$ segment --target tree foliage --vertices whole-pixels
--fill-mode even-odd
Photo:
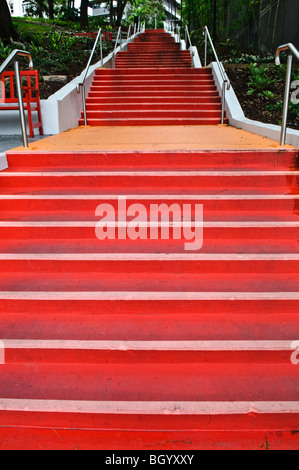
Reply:
[[[7,44],[13,41],[18,39],[18,36],[14,28],[11,17],[11,14],[7,3],[6,0],[0,0],[0,19],[1,17],[0,26],[0,39],[4,42],[2,43]]]
[[[228,39],[234,39],[238,41],[240,45],[246,48],[253,46],[258,48],[262,48],[262,36],[270,49],[276,47],[275,40],[276,37],[281,37],[286,6],[286,0],[184,0],[183,19],[189,26],[191,30],[202,30],[206,24],[212,32],[216,24],[217,36],[218,41],[222,42]],[[216,7],[216,15],[214,15],[214,7]]]
[[[156,22],[157,27],[162,27],[162,22],[166,18],[164,5],[163,4],[163,0],[130,0],[128,12],[128,18],[130,22],[133,22],[135,16],[138,16],[141,22],[145,22],[148,27],[154,27]]]

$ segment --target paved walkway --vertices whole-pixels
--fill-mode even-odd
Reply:
[[[23,145],[23,143],[21,135],[0,135],[0,153],[2,153],[6,151]],[[50,136],[37,136],[33,139],[29,139],[29,143],[33,144],[34,143],[44,138]]]

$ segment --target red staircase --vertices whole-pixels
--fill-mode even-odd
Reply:
[[[89,126],[126,125],[211,125],[221,123],[221,101],[213,79],[211,69],[201,69],[191,68],[191,59],[189,51],[180,51],[179,46],[170,35],[160,31],[148,32],[138,35],[133,43],[128,44],[128,51],[118,53],[116,57],[116,69],[97,69],[87,100],[87,122]],[[79,124],[84,125],[83,112]],[[224,123],[229,123],[226,117]]]
[[[298,320],[299,297],[298,290],[299,246],[297,150],[190,152],[42,152],[8,151],[9,169],[0,173],[0,279],[0,328],[5,347],[5,364],[0,366],[0,448],[103,449],[298,449],[298,366],[291,363],[291,342],[299,337]],[[204,207],[204,244],[201,252],[185,253],[182,240],[98,240],[95,236],[96,208],[101,202],[116,206],[118,195],[126,195],[129,203],[202,203]]]

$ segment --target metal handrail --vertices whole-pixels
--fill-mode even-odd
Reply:
[[[113,54],[113,68],[115,68],[116,54],[116,50],[118,46],[118,42],[120,38],[121,41],[121,25],[118,29],[117,37],[116,40],[114,49]]]
[[[23,142],[24,147],[28,148],[29,144],[28,143],[27,129],[25,115],[23,99],[22,86],[21,82],[19,62],[15,59],[20,56],[29,57],[29,68],[33,70],[33,61],[30,53],[26,51],[18,50],[20,49],[15,49],[7,58],[0,67],[0,77],[12,62],[14,62],[14,66],[16,81],[17,94],[18,98],[19,110],[21,126]]]
[[[85,127],[87,124],[86,100],[86,94],[85,83],[90,66],[97,46],[100,39],[101,61],[101,65],[103,68],[103,61],[102,40],[102,28],[100,28],[97,35],[93,48],[91,53],[86,67],[82,74],[79,82],[77,85],[77,91],[79,94],[82,88],[82,97],[83,107],[84,119]]]
[[[193,47],[190,36],[188,28],[188,27],[186,24],[185,31],[185,37],[186,49],[187,47],[187,39],[189,42],[189,47],[191,56],[192,66],[193,68],[194,66],[194,54]]]
[[[284,146],[286,142],[287,124],[288,111],[290,90],[293,59],[294,55],[299,61],[299,52],[295,46],[291,43],[290,43],[277,47],[275,61],[276,65],[280,66],[280,52],[288,50],[292,53],[288,55],[287,64],[286,79],[284,99],[282,123],[280,141],[280,146]]]
[[[101,51],[101,65],[103,68],[103,63],[102,40],[102,28],[100,28],[96,39],[86,68],[81,75],[81,79],[77,85],[77,91],[79,94],[82,88],[83,115],[84,113],[84,125],[87,126],[87,120],[86,99],[86,95],[85,82],[97,45],[100,39]],[[119,38],[121,38],[121,25],[118,30],[115,46],[112,55],[112,67],[115,67],[115,62],[117,46],[118,46]],[[127,44],[131,39],[132,37],[136,35],[136,25],[135,23],[134,33],[130,37],[131,27],[129,29],[126,42]]]
[[[204,66],[207,67],[207,54],[208,40],[209,42],[211,47],[219,69],[222,77],[223,82],[222,87],[222,103],[221,124],[225,123],[224,122],[225,104],[225,100],[226,90],[230,89],[231,84],[223,65],[219,60],[217,53],[207,26],[205,26],[203,34],[204,34],[205,38],[205,51]]]
[[[185,36],[186,48],[187,46],[187,38],[188,40],[191,48],[192,46],[192,44],[188,28],[188,27],[186,24],[185,31]]]

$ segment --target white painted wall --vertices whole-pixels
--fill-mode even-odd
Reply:
[[[1,153],[0,156],[0,171],[4,170],[4,169],[8,168],[8,166],[7,159],[5,154]]]

